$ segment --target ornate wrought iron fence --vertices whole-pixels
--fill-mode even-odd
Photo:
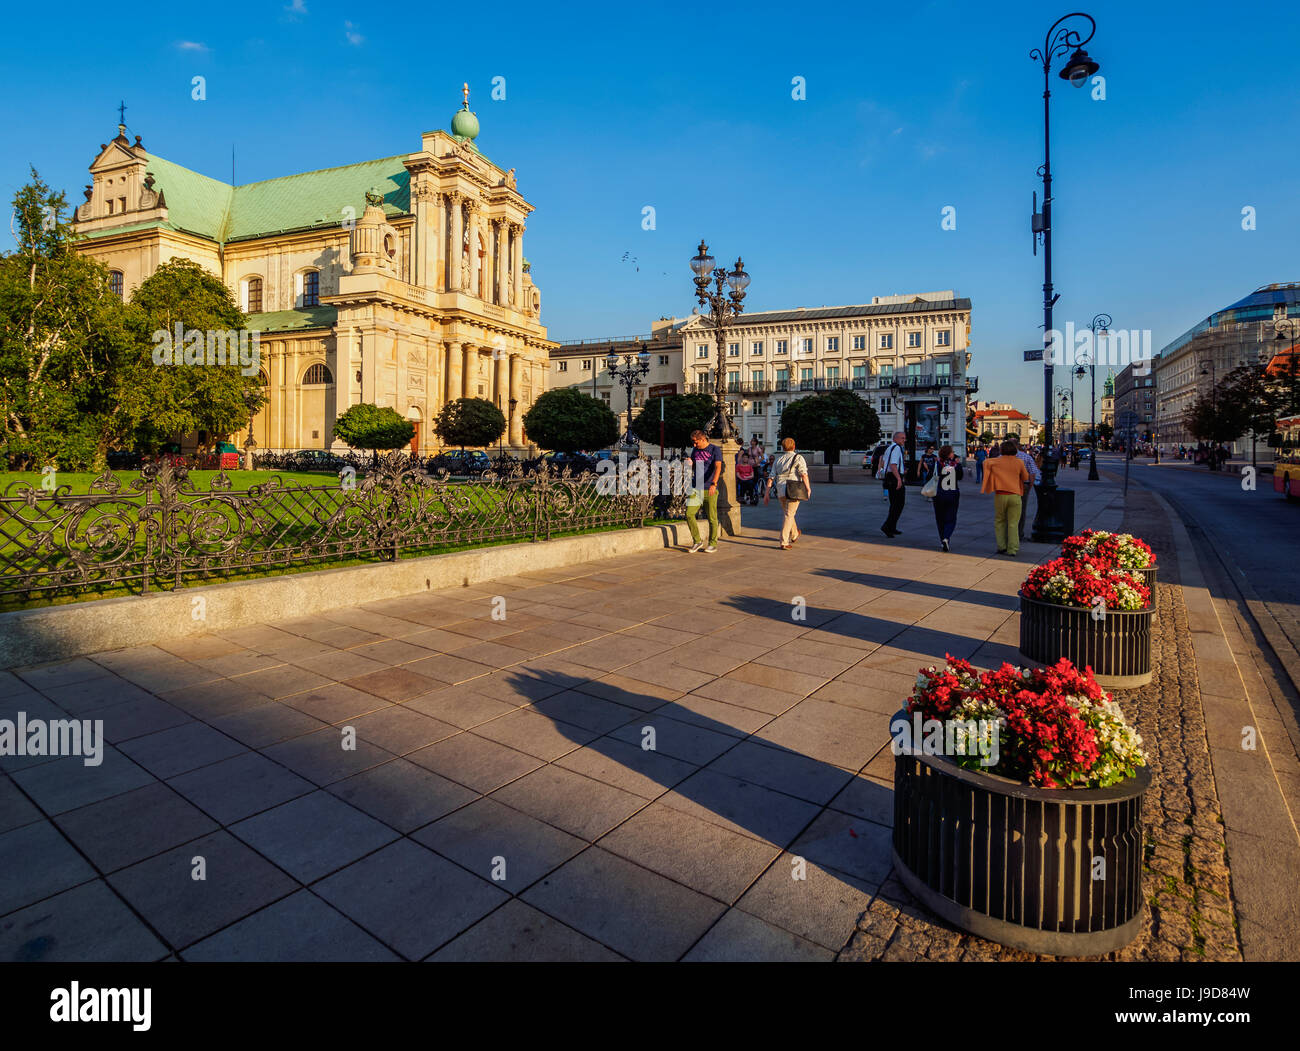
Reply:
[[[226,473],[216,474],[205,489],[198,486],[182,464],[148,464],[127,484],[106,471],[81,495],[64,485],[49,492],[24,481],[12,483],[0,497],[0,599],[12,601],[96,591],[174,589],[188,580],[229,579],[306,564],[382,560],[493,541],[546,540],[556,536],[613,527],[634,527],[656,517],[682,517],[685,497],[620,492],[590,474],[583,477],[511,474],[458,482],[428,475],[404,455],[383,458],[378,470],[317,485],[300,485],[277,478],[237,491]]]

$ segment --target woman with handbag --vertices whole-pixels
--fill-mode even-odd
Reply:
[[[807,465],[803,457],[795,451],[795,440],[787,437],[781,441],[782,453],[776,457],[770,471],[764,496],[764,505],[768,503],[771,491],[775,486],[784,514],[781,533],[781,550],[787,550],[801,535],[794,521],[798,504],[810,497],[811,488]]]
[[[922,494],[932,499],[941,549],[946,552],[950,550],[949,543],[955,528],[960,496],[958,483],[965,476],[963,467],[950,445],[943,445],[939,451],[935,471],[922,490]]]

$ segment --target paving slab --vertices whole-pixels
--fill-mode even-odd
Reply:
[[[166,784],[156,783],[57,816],[55,822],[69,840],[103,873],[114,871],[216,830],[217,824]]]
[[[830,962],[835,954],[831,950],[767,923],[757,917],[738,909],[731,909],[700,939],[683,958],[683,962],[746,963],[787,962]]]
[[[317,790],[314,784],[264,756],[253,752],[248,752],[173,778],[168,782],[170,787],[223,825],[228,825]]]
[[[320,791],[283,804],[230,826],[230,831],[303,884],[312,882],[353,862],[398,837],[392,829],[326,792]]]
[[[512,899],[428,958],[433,962],[528,962],[543,963],[566,962],[620,962],[624,957],[517,899]]]
[[[151,962],[166,956],[168,949],[102,880],[93,880],[0,918],[0,961],[15,963],[51,962]]]

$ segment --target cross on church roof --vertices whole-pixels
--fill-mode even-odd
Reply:
[[[124,112],[126,108],[124,101],[121,101],[119,108],[119,124],[124,124]]]

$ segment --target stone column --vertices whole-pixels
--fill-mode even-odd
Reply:
[[[504,306],[509,302],[509,291],[510,239],[511,224],[501,219],[498,223],[498,285],[497,304]]]
[[[506,353],[499,348],[494,348],[495,362],[494,402],[498,405],[503,414],[508,416],[509,380],[509,359]]]
[[[467,257],[469,273],[463,281],[463,290],[466,294],[481,297],[479,286],[478,241],[479,214],[474,198],[466,198],[466,214],[465,219],[468,243]]]
[[[448,205],[451,209],[451,220],[450,242],[447,247],[446,270],[447,290],[453,292],[461,290],[461,272],[462,246],[464,235],[463,195],[453,191],[447,195]]]
[[[423,281],[424,286],[433,291],[442,291],[445,287],[445,277],[440,281],[438,271],[445,255],[446,227],[446,216],[444,195],[436,190],[433,194],[433,206],[431,210],[431,219],[433,226],[430,231],[429,248],[426,257],[428,271]]]
[[[522,432],[522,416],[525,409],[522,397],[522,359],[520,353],[511,353],[509,357],[509,387],[508,398],[514,398],[518,402],[514,414],[510,417],[508,402],[507,409],[509,431],[508,439],[512,447],[521,447],[523,443]]]
[[[477,396],[478,356],[478,348],[469,343],[463,343],[463,382],[462,393],[458,396],[468,398]]]
[[[450,402],[462,397],[463,385],[462,372],[463,356],[461,343],[457,341],[451,341],[447,345],[445,377],[446,375],[446,389],[445,402]]]
[[[511,224],[513,239],[511,263],[511,292],[510,301],[515,310],[524,310],[522,295],[522,266],[523,262],[522,245],[523,226],[518,224]]]

